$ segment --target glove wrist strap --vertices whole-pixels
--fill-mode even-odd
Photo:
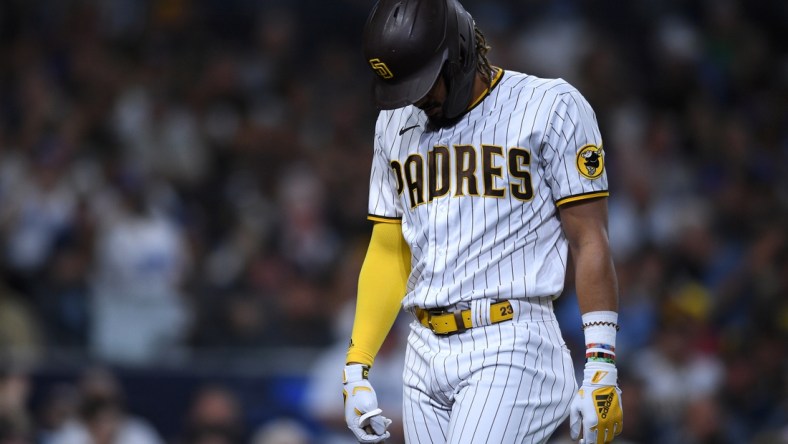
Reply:
[[[343,373],[343,383],[357,382],[368,379],[370,367],[365,365],[359,364],[349,364],[344,367]]]

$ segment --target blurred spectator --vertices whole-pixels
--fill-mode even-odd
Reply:
[[[49,388],[45,395],[36,415],[38,432],[38,442],[45,443],[49,443],[52,439],[51,435],[56,434],[70,421],[78,416],[79,404],[79,393],[77,387],[70,383],[58,383]]]
[[[27,410],[27,404],[30,391],[30,378],[27,372],[21,368],[6,365],[0,368],[0,443],[7,444],[32,444],[35,440],[33,419]]]
[[[155,358],[172,357],[176,347],[183,341],[190,319],[186,298],[182,290],[183,280],[190,265],[190,260],[182,234],[173,223],[153,207],[149,188],[140,175],[131,171],[123,171],[118,179],[119,199],[117,213],[103,214],[96,240],[95,269],[91,318],[93,323],[91,341],[95,356],[105,361],[139,365],[152,362]]]
[[[206,141],[200,131],[194,110],[179,103],[171,103],[159,92],[154,91],[143,85],[131,85],[116,99],[114,121],[117,132],[124,142],[124,161],[137,166],[143,174],[159,177],[164,177],[178,184],[190,185],[202,179],[206,172],[209,158]]]
[[[689,444],[716,443],[722,444],[738,442],[727,434],[723,426],[723,421],[720,409],[719,404],[714,397],[703,396],[695,399],[688,403],[685,413],[685,418],[680,422],[680,426],[675,436],[671,438],[671,442],[679,442]]]
[[[91,257],[90,246],[85,240],[64,236],[55,248],[49,260],[45,271],[33,286],[37,310],[42,318],[47,343],[53,347],[83,354],[87,347],[91,322],[89,309],[90,299],[89,277]]]
[[[697,331],[692,327],[693,319],[682,316],[663,317],[663,322],[657,330],[654,344],[639,351],[633,357],[632,372],[643,385],[642,401],[653,415],[658,436],[654,438],[656,442],[683,442],[680,438],[671,434],[679,430],[686,419],[691,405],[701,399],[713,397],[717,394],[722,382],[722,363],[712,355],[705,354],[697,349],[698,339]],[[698,403],[698,409],[703,407]]]
[[[216,352],[226,348],[231,354],[240,349],[259,349],[265,347],[280,346],[284,345],[281,331],[278,326],[279,320],[277,315],[278,307],[272,305],[272,301],[246,288],[233,288],[208,292],[201,296],[199,317],[191,333],[190,340],[195,347],[203,349],[210,349]]]
[[[226,387],[219,384],[207,384],[198,388],[186,414],[186,421],[182,436],[176,441],[180,444],[241,444],[246,442],[248,432],[242,414],[240,402],[236,394]]]
[[[301,424],[294,420],[283,418],[278,418],[270,421],[264,424],[256,431],[251,440],[250,444],[308,444],[312,443],[308,430]]]
[[[280,247],[286,257],[303,270],[313,274],[324,272],[337,257],[339,250],[338,240],[326,218],[325,197],[315,171],[305,165],[298,165],[283,173],[279,194],[279,205],[283,209],[282,220],[282,235]]]
[[[47,444],[164,444],[163,440],[152,426],[145,420],[129,413],[126,409],[123,389],[113,374],[106,369],[98,367],[88,369],[81,375],[78,382],[79,400],[76,416],[67,420],[59,419],[60,426],[48,435]]]
[[[42,357],[44,344],[43,332],[41,330],[40,320],[29,303],[25,299],[23,295],[11,289],[0,278],[0,360],[4,365],[21,364],[31,364]]]
[[[657,426],[657,421],[645,397],[644,389],[646,384],[643,381],[632,375],[628,368],[622,367],[622,372],[619,378],[619,386],[626,395],[622,395],[623,408],[626,412],[626,421],[624,429],[621,435],[616,438],[617,442],[620,439],[624,444],[629,443],[643,443],[656,442],[660,435]]]
[[[61,141],[44,138],[34,150],[30,158],[17,159],[11,158],[11,165],[5,166],[6,181],[0,209],[0,226],[5,242],[4,259],[12,284],[21,291],[30,293],[37,276],[47,263],[58,239],[69,227],[75,215],[77,197],[74,189],[67,181],[68,164],[64,158],[64,148],[60,146]]]
[[[723,351],[726,362],[723,384],[717,404],[725,421],[725,433],[736,441],[746,441],[766,431],[776,431],[788,424],[788,397],[786,392],[788,373],[786,366],[784,337],[775,331],[751,336],[754,340],[750,343],[729,344],[730,349]]]
[[[333,339],[325,296],[326,282],[317,278],[302,274],[300,279],[288,282],[281,297],[281,316],[280,321],[281,329],[279,334],[283,344],[293,346],[324,347],[331,343]]]

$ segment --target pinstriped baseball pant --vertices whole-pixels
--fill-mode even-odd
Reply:
[[[568,415],[569,405],[577,388],[570,354],[563,340],[548,298],[532,301],[512,301],[515,308],[515,319],[488,326],[474,314],[474,325],[479,321],[482,325],[454,335],[439,337],[416,321],[411,324],[403,376],[404,390],[403,421],[406,444],[493,444],[544,443]]]

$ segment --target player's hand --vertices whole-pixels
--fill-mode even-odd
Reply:
[[[588,362],[585,366],[582,385],[573,399],[570,409],[570,434],[573,441],[582,438],[580,442],[584,444],[602,444],[612,442],[614,437],[620,434],[623,429],[623,412],[621,404],[621,391],[617,385],[617,370],[614,364],[598,362]]]
[[[358,364],[349,364],[344,367],[344,385],[343,392],[346,424],[361,443],[380,443],[391,436],[387,429],[392,421],[381,415],[382,411],[378,406],[376,395],[374,390],[367,379],[369,368]]]

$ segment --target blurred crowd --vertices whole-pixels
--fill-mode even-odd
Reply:
[[[342,423],[339,371],[350,324],[357,277],[370,229],[365,212],[375,110],[370,103],[369,72],[360,55],[360,31],[372,1],[122,0],[4,0],[0,10],[0,444],[40,442],[58,444],[327,443],[349,438]],[[618,357],[626,420],[622,441],[633,443],[788,443],[788,27],[788,8],[783,0],[495,1],[465,0],[491,45],[492,64],[545,77],[561,77],[578,87],[596,111],[603,136],[610,181],[610,235],[622,292]],[[209,426],[168,436],[143,411],[129,412],[115,369],[187,368],[199,364],[250,368],[264,375],[272,367],[302,371],[306,395],[301,418],[244,424],[242,396],[222,386],[202,385],[181,417]],[[556,307],[568,342],[581,366],[583,341],[571,280]],[[53,387],[40,408],[32,412],[28,394],[37,376],[60,364],[76,367],[73,380]],[[281,358],[309,355],[288,365],[248,358],[266,350]]]

